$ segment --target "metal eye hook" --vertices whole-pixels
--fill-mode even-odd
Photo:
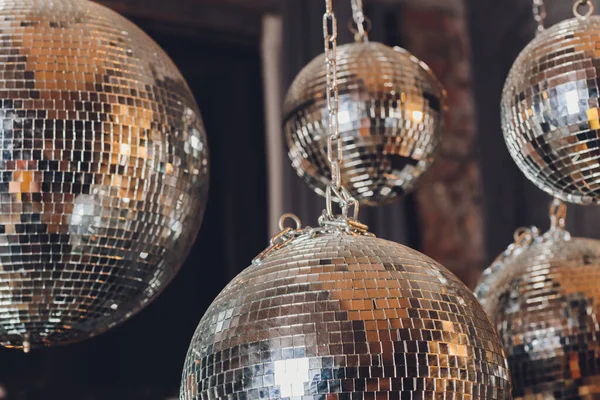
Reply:
[[[595,8],[593,3],[589,0],[577,0],[574,5],[573,8],[573,12],[576,17],[581,19],[585,19],[592,15],[594,11]],[[588,6],[586,13],[582,14],[579,12],[579,8],[584,6]]]
[[[278,224],[280,231],[284,231],[286,228],[284,223],[288,220],[292,220],[295,224],[295,228],[291,228],[294,230],[300,230],[302,227],[301,221],[299,217],[294,214],[290,213],[286,213],[281,216],[279,220],[279,224]]]
[[[513,236],[514,240],[513,247],[514,245],[513,251],[519,248],[523,248],[527,247],[532,244],[535,239],[539,236],[539,231],[537,227],[533,226],[528,228],[526,227],[521,227],[516,230]]]
[[[355,39],[358,42],[368,42],[368,34],[372,26],[371,22],[364,14],[363,0],[351,0],[352,14],[353,19],[350,24],[349,30],[354,33]],[[353,28],[355,24],[356,28]]]

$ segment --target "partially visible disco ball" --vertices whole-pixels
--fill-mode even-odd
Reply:
[[[378,42],[346,44],[338,47],[339,117],[344,159],[341,169],[343,183],[354,197],[363,204],[377,205],[394,201],[413,189],[415,184],[432,163],[439,142],[442,125],[445,92],[428,67],[403,49],[388,47]],[[327,155],[328,129],[329,119],[326,96],[327,88],[324,55],[320,55],[305,67],[291,85],[284,104],[284,122],[290,158],[296,171],[317,193],[324,195],[331,174]]]
[[[261,263],[252,265],[236,277],[213,302],[197,328],[185,361],[180,394],[180,400],[319,399],[358,400],[377,399],[511,399],[509,373],[499,337],[478,301],[463,283],[449,271],[424,255],[398,244],[367,236],[356,237],[334,232],[311,232],[265,257]]]
[[[563,200],[580,204],[600,204],[600,124],[599,84],[600,74],[600,17],[591,16],[587,18],[574,18],[558,24],[538,35],[520,54],[511,70],[505,85],[502,100],[502,125],[506,142],[511,155],[519,167],[530,180],[544,191]]]
[[[47,346],[81,340],[98,334],[126,319],[146,305],[165,287],[181,266],[197,234],[206,202],[208,181],[208,156],[204,129],[200,114],[191,92],[174,64],[155,42],[129,21],[103,6],[83,0],[0,0],[0,113],[2,126],[0,137],[0,344],[9,347]]]
[[[514,399],[600,399],[600,241],[588,239],[572,238],[567,235],[538,240],[528,248],[500,262],[475,291],[500,333],[512,373]]]

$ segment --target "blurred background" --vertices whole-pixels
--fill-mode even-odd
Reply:
[[[322,51],[321,21],[324,5],[322,0],[105,0],[100,2],[132,19],[162,45],[183,72],[195,94],[206,123],[211,154],[211,179],[210,198],[202,230],[186,264],[174,282],[152,305],[125,324],[93,340],[67,347],[37,351],[27,355],[14,351],[0,350],[0,399],[22,400],[45,399],[113,400],[128,399],[176,400],[184,357],[196,325],[216,294],[265,247],[270,236],[276,232],[276,222],[282,212],[295,212],[307,224],[314,224],[325,202],[307,189],[287,164],[280,118],[285,90],[302,67]],[[404,47],[429,64],[448,91],[449,107],[441,152],[435,167],[417,191],[398,204],[379,209],[362,209],[362,218],[379,237],[400,242],[419,249],[451,269],[472,288],[489,262],[511,242],[513,231],[519,226],[535,224],[544,229],[548,226],[547,213],[550,199],[523,178],[507,152],[500,129],[500,94],[511,63],[535,33],[531,0],[364,0],[367,14],[374,23],[370,39]],[[572,234],[600,238],[599,209],[569,207],[568,224]],[[549,25],[571,16],[571,1],[547,0]],[[352,40],[344,22],[350,19],[350,0],[335,0],[342,43]]]

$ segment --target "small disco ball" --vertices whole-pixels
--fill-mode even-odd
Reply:
[[[378,42],[346,44],[338,47],[339,126],[342,139],[344,160],[341,166],[342,181],[354,198],[367,205],[378,205],[391,202],[411,191],[418,180],[431,165],[439,142],[442,125],[445,91],[427,66],[403,49],[388,47]],[[326,96],[327,88],[324,55],[320,55],[301,71],[289,89],[284,106],[284,121],[289,153],[294,169],[317,193],[323,196],[331,175],[327,152],[329,118]]]
[[[465,285],[449,271],[424,255],[401,245],[372,237],[329,232],[316,233],[312,230],[244,270],[222,291],[207,311],[195,333],[185,361],[180,394],[180,400],[321,399],[337,400],[466,399],[510,399],[509,372],[500,339],[481,306]]]
[[[123,321],[141,309],[165,287],[181,266],[196,236],[206,202],[208,181],[207,150],[203,124],[193,96],[176,67],[160,47],[132,23],[105,7],[85,0],[0,0],[0,93],[2,126],[0,139],[0,344],[9,347],[31,348],[78,341],[98,334]]]
[[[600,28],[600,17],[591,16],[586,18],[575,18],[564,21],[539,34],[520,54],[512,68],[505,85],[502,100],[502,124],[505,140],[511,155],[519,167],[530,180],[544,191],[565,201],[580,204],[600,204],[600,106],[599,102]]]
[[[487,275],[476,291],[488,314],[496,325],[503,342],[512,375],[514,399],[600,399],[600,241],[557,236],[550,239],[538,240],[529,247],[497,263],[490,268],[494,271]]]

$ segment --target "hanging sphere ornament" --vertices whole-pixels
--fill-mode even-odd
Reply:
[[[339,229],[343,220],[323,223],[319,228],[285,229],[273,239],[272,245],[218,295],[202,319],[193,337],[184,366],[180,396],[180,400],[220,399],[224,400],[275,399],[387,399],[511,399],[509,373],[500,339],[475,296],[456,276],[430,258],[401,245],[373,237],[364,231]]]
[[[575,3],[576,18],[564,21],[540,33],[519,55],[510,72],[504,88],[502,99],[502,126],[506,143],[512,157],[528,179],[544,191],[565,201],[580,204],[600,204],[600,106],[599,102],[600,56],[600,17],[591,15],[593,8],[592,2],[583,0]]]
[[[353,196],[363,204],[376,205],[392,202],[411,190],[433,162],[441,134],[445,93],[441,85],[427,66],[403,49],[390,47],[374,42],[358,42],[339,46],[337,59],[339,95],[339,128],[343,143],[344,161],[341,166],[342,181]],[[323,195],[329,182],[330,169],[327,156],[327,129],[329,122],[326,94],[327,90],[324,55],[320,55],[302,70],[291,85],[284,102],[284,123],[289,153],[294,169],[317,193]]]
[[[343,185],[339,171],[344,161],[340,133],[337,128],[338,108],[338,76],[336,64],[336,21],[331,0],[326,0],[326,11],[323,18],[326,55],[326,94],[330,124],[325,140],[332,181],[326,188],[326,206],[317,228],[302,228],[298,217],[285,214],[280,221],[281,232],[272,239],[269,247],[255,258],[252,265],[238,275],[215,299],[202,319],[193,337],[184,365],[180,395],[180,400],[326,399],[330,400],[473,399],[510,399],[509,372],[499,337],[474,295],[450,272],[424,255],[398,244],[375,238],[358,219],[359,203]],[[297,223],[295,229],[284,226],[289,215]],[[342,214],[333,213],[335,198]]]
[[[600,393],[600,240],[573,238],[564,229],[564,218],[559,218],[550,231],[540,236],[535,229],[521,231],[515,243],[487,270],[482,281],[476,290],[476,294],[497,327],[507,354],[513,382],[513,395],[517,399],[599,399]],[[558,207],[564,214],[564,204]]]
[[[208,158],[204,128],[196,103],[180,72],[157,44],[132,23],[105,7],[85,0],[0,0],[0,92],[2,127],[0,134],[0,264],[0,344],[9,347],[31,348],[78,341],[98,334],[129,318],[156,297],[178,271],[196,236],[206,202],[208,179]]]

